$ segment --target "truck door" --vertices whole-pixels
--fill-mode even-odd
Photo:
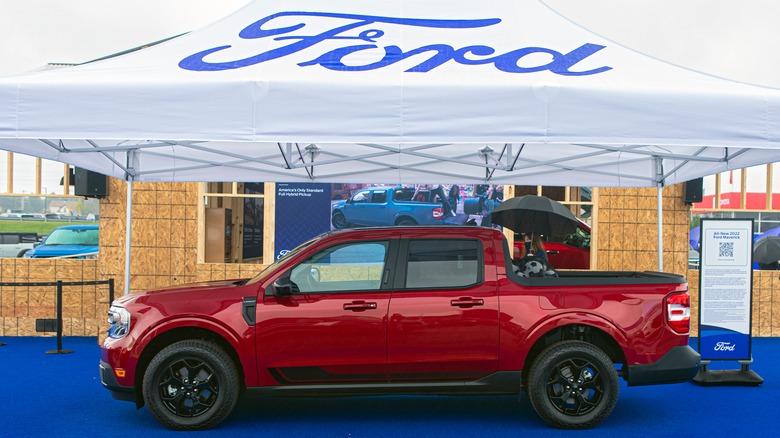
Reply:
[[[365,224],[373,226],[393,225],[393,221],[388,210],[388,198],[387,200],[388,189],[384,188],[371,190],[370,201],[365,206]]]
[[[482,241],[475,239],[418,239],[401,241],[395,289],[390,300],[388,334],[388,369],[391,381],[440,380],[475,380],[498,370],[498,299],[495,281],[485,281],[485,255]]]
[[[257,312],[256,335],[260,380],[276,384],[310,384],[384,382],[387,378],[386,360],[387,314],[391,286],[386,268],[388,257],[397,250],[397,240],[361,241],[338,244],[318,251],[282,275],[282,280],[289,279],[290,290],[288,295],[266,293]]]

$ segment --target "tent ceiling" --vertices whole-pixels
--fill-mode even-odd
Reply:
[[[548,185],[553,186],[582,181],[591,186],[608,187],[655,187],[659,181],[669,184],[733,168],[741,168],[763,163],[775,151],[763,149],[689,146],[666,147],[633,145],[625,146],[570,144],[430,144],[418,145],[210,142],[147,141],[140,143],[82,140],[19,140],[14,143],[22,153],[38,147],[38,156],[94,169],[119,178],[131,173],[136,181],[305,181],[391,183],[396,182],[441,183],[462,182],[474,183],[488,181],[499,184]]]
[[[727,81],[648,58],[584,30],[554,13],[541,1],[492,0],[439,2],[434,0],[317,2],[313,0],[294,0],[283,2],[256,1],[208,27],[143,50],[75,67],[0,79],[0,148],[68,163],[113,176],[141,181],[291,181],[410,183],[492,182],[510,184],[581,185],[608,187],[657,187],[727,170],[780,160],[780,91]]]

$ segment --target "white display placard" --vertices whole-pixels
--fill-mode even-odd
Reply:
[[[753,219],[703,219],[701,225],[701,249],[699,319],[699,350],[703,359],[732,360],[750,360],[751,341],[752,301],[752,275]]]

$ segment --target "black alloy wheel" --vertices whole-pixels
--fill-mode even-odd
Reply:
[[[348,224],[345,217],[343,213],[339,211],[337,211],[333,213],[332,218],[332,222],[333,226],[337,229],[341,229],[346,228]]]
[[[151,361],[144,376],[143,387],[144,400],[153,416],[166,427],[177,430],[206,429],[215,426],[229,415],[236,403],[239,391],[238,374],[229,356],[217,346],[209,342],[198,340],[187,340],[175,343],[160,351]]]
[[[579,341],[564,341],[549,347],[541,353],[532,367],[528,387],[530,400],[538,415],[549,424],[562,429],[582,429],[591,428],[605,419],[613,410],[618,398],[619,386],[617,374],[614,365],[605,353],[591,344]]]

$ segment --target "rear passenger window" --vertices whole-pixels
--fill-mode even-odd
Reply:
[[[482,277],[481,244],[478,240],[431,239],[429,240],[413,240],[409,242],[406,275],[406,288],[448,288],[469,286],[479,283]]]
[[[387,200],[387,192],[386,190],[383,190],[379,191],[373,191],[372,194],[372,198],[371,202],[374,203],[385,203]]]
[[[0,243],[5,244],[16,244],[20,243],[20,239],[18,235],[14,235],[10,234],[8,235],[4,235],[0,236]]]

